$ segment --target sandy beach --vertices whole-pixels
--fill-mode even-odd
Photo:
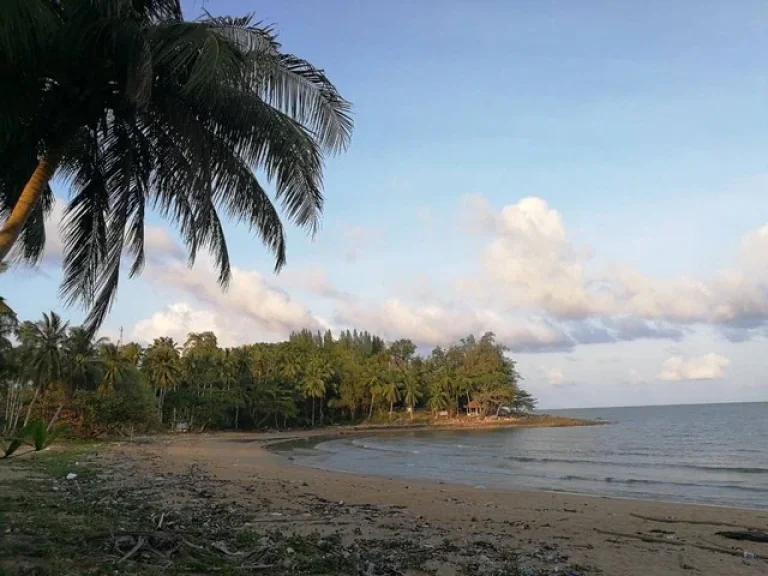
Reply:
[[[273,442],[310,435],[306,433],[214,434],[157,438],[145,445],[122,444],[112,451],[124,463],[130,463],[156,475],[198,467],[210,474],[209,497],[214,501],[238,503],[261,527],[299,532],[338,532],[346,543],[370,539],[418,542],[427,548],[441,545],[445,551],[411,574],[451,574],[471,572],[490,573],[503,555],[516,555],[532,575],[540,572],[572,574],[593,573],[634,576],[698,573],[703,574],[755,575],[768,573],[768,543],[734,541],[716,533],[751,528],[768,529],[768,512],[554,493],[483,489],[449,484],[324,471],[301,466],[265,448]],[[165,494],[170,506],[174,495]]]

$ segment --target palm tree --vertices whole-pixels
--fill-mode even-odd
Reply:
[[[305,396],[311,398],[312,410],[311,423],[314,428],[315,422],[315,398],[324,398],[326,391],[326,383],[330,375],[330,369],[326,362],[317,358],[313,358],[308,365],[302,380]]]
[[[134,368],[138,368],[142,358],[143,350],[140,344],[134,342],[130,342],[121,346],[120,347],[120,352]]]
[[[434,413],[444,410],[448,407],[450,400],[447,391],[442,387],[434,388],[428,402],[429,409]]]
[[[107,341],[103,338],[95,341],[91,332],[82,327],[72,327],[69,331],[63,346],[66,380],[67,396],[71,397],[79,388],[87,388],[98,381],[99,364],[98,349]]]
[[[120,351],[117,345],[110,343],[106,343],[101,346],[99,355],[103,370],[102,380],[98,390],[99,394],[106,395],[113,394],[117,386],[121,383],[131,366],[129,361]]]
[[[275,186],[275,195],[291,221],[315,233],[323,206],[322,181],[323,154],[345,150],[351,134],[350,107],[323,72],[294,55],[283,53],[273,30],[245,18],[211,17],[185,22],[179,0],[6,0],[0,25],[0,168],[0,211],[6,215],[0,234],[0,263],[17,243],[16,257],[34,263],[42,254],[44,218],[52,203],[51,178],[62,172],[71,184],[72,194],[63,228],[65,247],[62,292],[68,302],[81,302],[91,307],[86,323],[90,330],[101,324],[116,294],[123,251],[133,256],[130,276],[140,273],[144,262],[144,219],[149,208],[177,225],[193,261],[198,249],[208,249],[215,257],[222,287],[230,280],[230,260],[219,212],[247,223],[274,254],[276,271],[286,263],[284,229],[277,209],[253,172],[258,167]]]
[[[293,381],[298,380],[302,372],[302,361],[294,354],[292,350],[287,350],[282,359],[282,364],[281,373],[282,377],[289,381]]]
[[[26,374],[36,385],[34,395],[29,405],[25,419],[24,426],[28,423],[32,409],[41,391],[50,386],[62,384],[64,369],[64,355],[63,351],[67,336],[68,323],[62,321],[59,315],[53,312],[49,314],[43,314],[43,320],[34,323],[25,322],[20,325],[17,334],[21,344],[23,360]],[[61,409],[60,405],[50,424],[56,419]]]
[[[400,399],[400,389],[398,383],[391,379],[384,383],[382,388],[382,392],[384,399],[390,403],[389,417],[391,420],[392,416],[394,403]]]
[[[404,400],[409,409],[410,418],[413,419],[414,408],[417,403],[421,399],[422,395],[417,378],[413,375],[411,371],[407,371],[405,374],[404,383]]]
[[[380,376],[375,373],[370,373],[367,377],[367,384],[369,392],[371,396],[368,419],[370,420],[373,416],[373,412],[378,396],[382,394],[383,388]]]
[[[181,372],[180,355],[179,349],[173,339],[168,337],[155,338],[150,347],[146,351],[142,368],[146,373],[157,398],[158,409],[162,419],[163,404],[167,391],[175,388],[179,381]]]

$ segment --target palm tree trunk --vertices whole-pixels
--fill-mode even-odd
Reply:
[[[35,388],[35,392],[31,401],[28,407],[24,422],[22,426],[25,427],[28,423],[31,415],[32,409],[38,397],[40,390],[39,386]]]
[[[16,398],[15,415],[12,415],[13,419],[11,426],[7,428],[7,431],[12,431],[17,429],[18,425],[18,421],[23,408],[23,394],[21,389],[17,392]]]
[[[313,428],[315,425],[315,397],[313,394],[312,399],[312,411],[311,424]]]
[[[390,404],[389,418],[391,421],[393,410],[393,402],[391,399]]]
[[[60,403],[57,409],[49,423],[47,429],[49,432],[52,431],[54,423],[55,423],[59,416],[64,404]]]
[[[374,405],[375,397],[376,396],[372,395],[368,419],[370,420],[372,417]]]
[[[11,384],[8,384],[8,390],[6,395],[5,410],[5,416],[4,421],[7,425],[10,419],[8,415],[12,413],[12,408],[14,400],[13,393],[13,389]]]
[[[7,255],[19,237],[24,226],[34,208],[37,204],[43,192],[53,176],[61,159],[60,153],[50,152],[41,158],[30,179],[24,187],[20,196],[7,219],[0,229],[0,262],[4,261]]]

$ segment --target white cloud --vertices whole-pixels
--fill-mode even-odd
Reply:
[[[321,323],[315,318],[305,306],[291,298],[287,293],[268,286],[263,276],[256,272],[233,267],[231,279],[228,289],[222,290],[217,281],[217,274],[208,262],[200,262],[191,269],[181,262],[175,261],[159,266],[150,266],[146,272],[148,279],[157,285],[181,294],[186,302],[192,298],[199,304],[215,313],[217,317],[231,320],[249,328],[251,341],[266,333],[286,336],[291,331],[306,328],[314,329],[322,327]]]
[[[217,320],[217,315],[209,310],[198,310],[188,303],[182,302],[168,305],[164,310],[157,312],[147,319],[138,322],[130,333],[131,339],[147,344],[157,337],[168,336],[180,343],[184,342],[190,332],[214,331],[217,335],[220,345],[229,346],[236,344],[230,333],[222,329],[221,324]]]
[[[492,232],[492,238],[484,251],[483,262],[486,273],[499,289],[507,308],[543,310],[559,318],[580,318],[609,311],[611,307],[610,296],[589,290],[589,284],[585,270],[585,256],[570,243],[559,213],[552,209],[541,198],[527,197],[515,204],[504,207],[499,214],[490,217],[486,206],[475,200],[470,206],[479,212],[475,218],[486,230]]]
[[[552,368],[545,371],[545,376],[548,383],[553,385],[557,385],[563,383],[564,379],[564,375],[560,370]]]
[[[145,255],[148,260],[156,260],[168,258],[179,259],[183,259],[186,255],[184,250],[171,235],[167,228],[159,226],[146,225],[144,235]]]
[[[709,380],[719,379],[725,377],[725,369],[730,363],[729,359],[721,355],[712,353],[701,356],[693,357],[673,356],[666,360],[659,375],[659,379],[666,381]]]
[[[338,289],[334,285],[325,269],[319,266],[311,266],[304,268],[289,269],[281,273],[279,279],[285,285],[302,289],[319,296],[333,300],[338,300],[344,302],[352,302],[356,299],[352,294]]]
[[[412,305],[396,298],[390,298],[380,304],[346,305],[338,309],[335,321],[341,327],[350,327],[364,328],[390,339],[399,338],[409,338],[419,345],[430,346],[451,344],[470,334],[478,335],[488,331],[494,332],[500,342],[514,351],[536,351],[569,347],[571,342],[565,333],[544,322],[528,319],[514,319],[501,316],[490,310],[476,311],[464,304],[434,301],[428,304]]]
[[[705,324],[718,326],[732,340],[744,339],[768,321],[768,225],[746,235],[732,267],[705,278],[680,277],[668,279],[654,279],[636,270],[620,266],[610,267],[598,272],[590,268],[588,250],[574,245],[570,240],[560,214],[540,198],[528,197],[495,213],[482,197],[472,196],[465,201],[465,216],[474,232],[483,232],[490,237],[482,253],[482,275],[456,280],[461,293],[478,303],[499,310],[544,314],[555,320],[581,322],[587,319],[592,324],[572,327],[586,339],[573,335],[576,341],[591,342],[643,338],[662,338],[681,339],[683,334],[678,326]]]

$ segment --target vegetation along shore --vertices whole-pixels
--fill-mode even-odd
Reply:
[[[132,435],[165,430],[186,431],[306,428],[333,425],[470,427],[581,425],[583,421],[529,414],[537,401],[522,388],[514,362],[490,332],[478,338],[470,336],[450,347],[433,349],[427,356],[419,355],[413,342],[403,339],[389,343],[367,332],[345,331],[338,334],[302,331],[279,343],[258,343],[231,348],[220,347],[213,332],[191,333],[182,345],[167,337],[156,338],[150,346],[97,339],[84,327],[71,326],[52,311],[39,320],[17,322],[14,315],[2,315],[2,354],[1,377],[5,433],[8,438],[31,422],[42,421],[51,431],[66,424],[69,433],[85,437]]]

